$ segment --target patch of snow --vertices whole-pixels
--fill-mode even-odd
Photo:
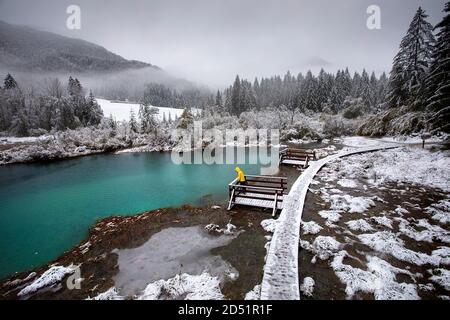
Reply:
[[[220,289],[220,280],[216,277],[210,276],[207,272],[200,275],[181,274],[167,280],[160,280],[150,284],[146,287],[142,295],[138,296],[137,299],[142,300],[170,300],[174,299],[195,300],[222,300],[224,297]]]
[[[95,297],[86,299],[87,300],[124,300],[125,298],[119,294],[116,288],[115,287],[111,287],[111,288],[104,292],[99,294],[96,296]]]
[[[231,235],[234,234],[237,229],[238,228],[234,225],[230,223],[229,222],[226,226],[226,229],[222,232],[227,235]]]
[[[255,285],[255,286],[252,290],[247,293],[246,294],[244,300],[260,300],[261,290],[261,285]]]
[[[139,112],[139,108],[140,104],[136,103],[122,102],[114,102],[109,100],[96,98],[96,100],[102,109],[105,116],[109,117],[112,114],[114,118],[118,121],[129,121],[130,117],[131,108],[136,116]],[[174,120],[182,115],[184,109],[169,108],[165,107],[161,107],[149,106],[158,109],[159,112],[156,116],[159,121],[163,121],[164,115],[167,121],[170,117],[173,121]],[[199,114],[202,110],[193,108],[192,111],[195,114]]]
[[[300,290],[305,296],[312,297],[314,291],[315,283],[314,279],[310,277],[305,277],[300,287]]]
[[[23,279],[16,279],[12,281],[8,281],[3,284],[3,287],[16,287],[21,285],[27,282],[36,277],[36,272],[31,272],[28,276]]]
[[[440,246],[442,247],[438,247],[438,249],[432,251],[432,256],[436,256],[436,257],[440,258],[440,264],[443,265],[450,265],[450,248],[448,247]]]
[[[42,135],[44,136],[34,137],[1,137],[0,140],[0,144],[5,143],[3,144],[22,143],[31,143],[39,141],[46,141],[52,139],[52,136],[48,135]]]
[[[23,289],[18,293],[18,296],[25,296],[36,292],[43,288],[47,287],[52,286],[60,282],[67,274],[72,274],[75,270],[73,266],[66,267],[62,266],[53,266],[42,274],[41,276]]]
[[[342,144],[349,147],[358,147],[356,148],[365,147],[370,147],[385,146],[389,143],[388,142],[384,142],[380,140],[357,136],[354,136],[350,137],[346,137],[342,138]]]
[[[334,258],[331,265],[337,276],[346,287],[345,291],[348,298],[352,298],[356,293],[360,292],[373,293],[376,300],[416,300],[420,299],[417,293],[416,286],[413,284],[396,282],[396,274],[400,273],[412,276],[409,271],[396,268],[380,258],[368,256],[367,271],[357,268],[351,266],[343,263],[344,258],[349,256],[346,251],[340,251]]]
[[[338,222],[342,216],[340,215],[338,211],[330,210],[321,210],[323,211],[319,211],[318,213],[321,217],[325,219],[329,222],[334,223],[334,222]]]
[[[392,150],[385,153],[377,153],[378,157],[374,161],[374,170],[380,179],[378,183],[382,182],[382,180],[408,182],[420,185],[424,185],[441,189],[445,191],[450,191],[450,183],[448,179],[450,175],[450,159],[448,151],[432,152],[421,149],[404,148],[400,150]]]
[[[302,220],[301,225],[301,229],[304,235],[312,234],[316,234],[320,232],[323,228],[315,222],[314,221],[304,222]]]
[[[350,195],[330,195],[331,206],[331,210],[340,211],[347,211],[350,213],[362,213],[366,211],[371,207],[375,207],[374,197],[354,197]]]
[[[446,199],[447,200],[442,200],[435,204],[433,204],[425,209],[425,212],[430,215],[432,219],[438,221],[443,224],[445,224],[450,223],[450,200]]]
[[[330,257],[334,255],[334,253],[338,252],[342,245],[335,238],[328,236],[319,236],[315,238],[312,244],[306,241],[300,240],[301,247],[308,251],[309,251],[315,255],[312,262],[315,263],[316,257],[322,260],[326,260]]]
[[[91,246],[91,242],[89,241],[84,244],[80,246],[79,245],[79,249],[81,250],[81,252],[83,255],[87,253],[89,250]]]
[[[385,216],[379,216],[375,217],[371,217],[371,221],[372,220],[378,224],[389,228],[392,229],[393,229],[393,227],[392,225],[393,221]]]
[[[342,187],[347,188],[355,188],[357,187],[357,183],[353,180],[349,179],[341,179],[336,183]]]
[[[437,284],[438,284],[444,288],[445,290],[450,291],[450,271],[445,269],[440,268],[442,269],[437,269],[433,270],[432,274],[433,274],[430,278],[430,280]]]
[[[207,232],[211,232],[222,233],[225,235],[234,235],[237,229],[238,228],[234,225],[230,223],[228,223],[225,229],[220,228],[220,226],[216,224],[209,224],[204,227],[204,228]]]
[[[345,223],[351,230],[356,231],[370,231],[374,230],[368,222],[363,219],[357,219],[359,220],[355,220],[349,221]]]
[[[408,237],[413,239],[417,241],[422,241],[432,243],[437,239],[443,242],[450,243],[450,232],[447,231],[440,227],[429,224],[427,220],[421,219],[414,224],[419,227],[424,228],[424,230],[418,231],[413,227],[409,221],[402,218],[396,218],[397,221],[399,221],[399,231]]]
[[[404,247],[404,241],[397,237],[397,235],[391,232],[387,231],[378,232],[369,234],[362,234],[357,236],[362,243],[372,248],[373,249],[382,253],[388,254],[402,261],[421,266],[427,264],[438,265],[440,261],[438,257],[434,256],[430,256],[426,254],[410,250]]]
[[[398,207],[393,211],[396,213],[401,216],[405,215],[403,214],[408,214],[409,212],[409,211],[405,209],[400,206],[396,206]]]
[[[274,233],[278,222],[274,219],[267,219],[260,222],[262,227],[265,231],[270,233]]]
[[[219,225],[215,224],[209,224],[204,227],[204,229],[208,232],[215,232],[220,233],[222,230]]]

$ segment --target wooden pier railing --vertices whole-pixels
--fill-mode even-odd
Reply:
[[[309,162],[315,160],[316,160],[316,155],[315,151],[311,151],[299,149],[289,148],[287,148],[280,151],[279,162],[279,164],[286,164],[297,165],[303,168],[307,168],[309,166]]]
[[[283,177],[257,176],[247,175],[245,183],[240,183],[237,178],[229,184],[229,200],[228,211],[235,205],[254,206],[252,207],[268,208],[272,209],[272,216],[275,216],[277,210],[282,210],[283,206],[283,197],[287,190],[287,179]]]

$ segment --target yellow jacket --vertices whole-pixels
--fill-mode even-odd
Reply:
[[[235,170],[237,173],[237,177],[240,183],[241,182],[245,182],[246,180],[245,175],[242,170],[238,167],[237,166]]]

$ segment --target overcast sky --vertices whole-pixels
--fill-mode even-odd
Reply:
[[[231,83],[236,74],[249,78],[285,73],[289,69],[292,73],[305,72],[309,69],[316,71],[322,67],[330,71],[348,66],[352,71],[366,69],[379,73],[390,70],[392,60],[417,8],[421,5],[430,16],[429,21],[434,24],[441,19],[445,0],[242,0],[0,0],[0,20],[16,24],[27,25],[69,36],[84,39],[100,45],[128,59],[134,59],[152,63],[174,74],[215,87]],[[74,3],[81,7],[81,30],[74,31],[66,29],[66,7]],[[366,27],[367,7],[373,3],[381,7],[382,30],[370,30]]]

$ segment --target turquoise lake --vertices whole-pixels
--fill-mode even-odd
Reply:
[[[143,211],[186,204],[199,204],[204,196],[212,195],[218,201],[225,200],[228,194],[227,184],[235,178],[234,165],[177,165],[172,162],[170,153],[136,153],[116,155],[105,154],[55,162],[0,166],[0,278],[44,264],[76,245],[87,236],[88,229],[96,220],[113,215],[132,215]],[[246,174],[259,174],[260,165],[240,165]]]

